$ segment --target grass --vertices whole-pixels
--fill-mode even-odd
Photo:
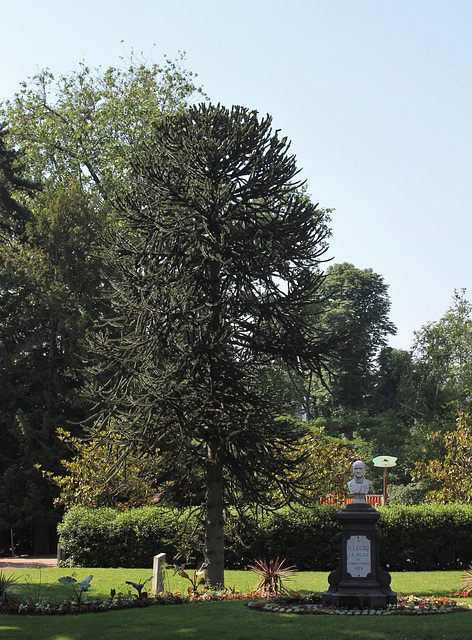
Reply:
[[[142,582],[152,575],[152,569],[67,568],[53,567],[40,569],[22,569],[6,571],[7,574],[12,573],[18,576],[18,584],[27,586],[32,584],[37,586],[55,583],[62,576],[70,575],[79,581],[92,574],[91,588],[87,593],[87,597],[108,597],[112,588],[125,594],[135,591],[125,581]],[[405,595],[413,592],[418,595],[428,595],[447,596],[457,590],[461,581],[462,571],[447,571],[443,572],[392,572],[392,589],[400,594]],[[299,572],[286,584],[289,589],[302,593],[323,592],[328,586],[326,572]],[[258,581],[258,576],[250,571],[225,571],[225,583],[228,588],[234,588],[243,593],[249,593],[254,589]],[[166,590],[187,592],[190,581],[173,574],[173,570],[167,568],[165,582]],[[66,597],[70,592],[67,587],[56,584],[48,591],[48,597],[60,599]],[[146,587],[151,587],[149,582]]]
[[[232,601],[169,606],[156,606],[145,609],[59,617],[0,616],[0,639],[7,640],[87,640],[98,636],[102,640],[114,640],[118,637],[137,637],[141,639],[172,640],[216,639],[223,637],[227,640],[291,640],[309,640],[470,640],[472,636],[472,614],[464,613],[419,617],[378,617],[374,618],[307,616],[261,613],[248,610],[241,601]],[[153,572],[148,569],[75,569],[48,568],[43,570],[27,569],[11,571],[18,575],[19,583],[48,585],[64,575],[72,575],[80,580],[93,573],[92,587],[87,594],[89,598],[108,597],[111,587],[126,594],[130,588],[125,581],[143,582]],[[400,594],[434,595],[446,596],[457,590],[461,579],[461,571],[440,572],[392,573],[392,588]],[[294,589],[302,592],[321,591],[327,588],[327,572],[299,572],[289,584]],[[258,578],[253,573],[242,571],[227,571],[225,577],[227,587],[235,586],[238,591],[247,592],[254,588]],[[168,589],[185,591],[190,583],[167,570]],[[472,598],[464,601],[472,603]]]

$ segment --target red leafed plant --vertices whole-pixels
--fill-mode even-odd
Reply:
[[[256,587],[255,591],[265,595],[277,595],[280,593],[287,593],[287,589],[283,586],[283,582],[290,579],[297,570],[295,566],[283,567],[285,560],[280,561],[278,556],[276,560],[254,560],[255,565],[248,565],[248,568],[260,576],[260,580]]]

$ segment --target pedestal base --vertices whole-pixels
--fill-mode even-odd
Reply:
[[[322,605],[340,608],[385,608],[390,604],[397,604],[397,594],[390,589],[390,575],[379,567],[379,557],[380,535],[376,529],[376,524],[381,514],[366,503],[359,503],[353,502],[337,514],[337,518],[341,525],[341,532],[336,535],[340,548],[340,566],[329,575],[328,580],[330,588],[322,594]]]
[[[378,589],[364,589],[360,588],[344,589],[340,588],[334,594],[326,590],[322,595],[322,605],[325,607],[331,607],[351,609],[385,609],[388,605],[397,603],[397,595],[393,592],[389,595],[384,594]]]

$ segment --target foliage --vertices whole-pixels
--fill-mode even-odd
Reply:
[[[463,570],[435,571],[416,572],[412,571],[392,572],[392,587],[399,594],[406,595],[414,591],[426,595],[447,596],[457,589]],[[95,568],[90,570],[81,569],[69,574],[79,578],[84,571],[94,574],[92,588],[88,595],[105,599],[110,597],[110,591],[114,588],[116,598],[120,593],[128,595],[127,581],[142,582],[143,574],[150,575],[149,569],[143,568]],[[15,569],[14,573],[18,578],[18,583],[22,584],[26,579],[33,582],[40,581],[51,585],[51,598],[56,601],[63,600],[68,594],[68,587],[59,584],[56,579],[65,575],[64,567],[55,566],[31,569],[27,567]],[[327,579],[327,571],[312,572],[299,570],[294,576],[290,584],[294,591],[301,593],[321,592],[326,589]],[[236,570],[225,570],[225,581],[233,586],[236,593],[252,593],[257,582],[256,575],[246,569],[246,563],[243,568]],[[167,565],[165,569],[166,591],[187,593],[188,580],[175,574],[172,567]],[[192,571],[200,565],[193,563],[187,571]],[[247,562],[252,564],[253,557]]]
[[[110,480],[107,476],[114,465],[114,460],[119,457],[123,447],[120,435],[104,431],[98,432],[96,437],[88,439],[74,437],[68,431],[58,428],[58,437],[74,454],[72,458],[60,461],[66,472],[55,474],[42,471],[62,491],[55,501],[56,505],[93,507],[102,506],[112,506],[122,509],[150,504],[165,495],[166,505],[173,502],[168,498],[175,493],[178,479],[170,478],[165,487],[158,483],[166,463],[164,454],[158,450],[153,457],[146,452],[139,457],[128,457],[125,465],[114,472]],[[288,457],[296,462],[296,467],[288,472],[300,486],[299,495],[293,497],[305,504],[316,503],[320,498],[329,494],[343,493],[345,476],[350,472],[350,466],[358,454],[356,443],[349,443],[324,435],[324,427],[316,427],[314,422],[302,425],[308,431],[299,441],[296,447],[288,449]],[[279,488],[271,497],[279,502],[292,499],[289,494],[283,495]],[[179,496],[186,495],[179,489]]]
[[[390,505],[398,504],[409,505],[411,506],[420,504],[424,502],[427,491],[426,484],[419,482],[411,482],[405,485],[388,482],[388,501]]]
[[[186,563],[195,566],[195,558],[202,555],[202,523],[193,516],[167,508],[153,506],[131,509],[126,512],[106,508],[90,509],[69,509],[60,528],[60,541],[71,564],[92,567],[151,567],[155,553],[165,552],[170,561],[179,562],[178,556],[183,557]],[[453,504],[421,504],[412,506],[396,505],[381,508],[381,518],[377,527],[382,536],[381,565],[392,571],[462,569],[470,565],[470,549],[472,545],[472,509],[469,505]],[[287,508],[255,515],[242,532],[230,519],[225,538],[227,569],[247,566],[255,558],[285,557],[287,563],[296,565],[300,571],[313,570],[329,571],[337,565],[338,549],[335,537],[340,528],[335,516],[340,507],[318,505],[310,508],[299,507]],[[184,553],[179,550],[179,544],[186,545]]]
[[[288,563],[295,565],[301,570],[328,570],[337,564],[338,556],[338,550],[335,537],[339,529],[335,516],[339,508],[331,506],[317,505],[309,508],[298,507],[286,508],[264,514],[259,525],[259,529],[248,549],[246,556],[252,553],[252,557],[285,557]]]
[[[80,606],[83,600],[84,594],[91,586],[90,582],[94,575],[90,575],[79,582],[73,577],[69,576],[59,578],[58,582],[62,584],[70,586],[74,595],[76,604]]]
[[[0,570],[0,602],[7,602],[13,587],[17,581],[17,576],[16,578],[13,574],[9,575]]]
[[[315,322],[319,322],[319,317],[324,325],[333,328],[345,338],[335,348],[332,369],[333,375],[327,390],[318,382],[312,385],[312,407],[308,413],[313,417],[332,415],[333,409],[354,410],[368,410],[371,406],[374,395],[374,374],[377,356],[382,348],[386,347],[388,336],[396,334],[396,328],[389,319],[390,301],[388,294],[388,287],[381,276],[370,269],[361,270],[348,263],[333,264],[328,268],[322,286],[323,302],[315,307]]]
[[[255,564],[247,567],[259,576],[260,580],[255,591],[264,596],[271,596],[288,592],[283,583],[290,579],[297,570],[295,566],[283,567],[285,560],[280,561],[277,556],[276,560],[254,559]]]
[[[57,505],[94,507],[101,506],[112,506],[124,509],[130,507],[149,504],[155,496],[155,488],[149,478],[156,474],[159,462],[156,455],[153,459],[146,453],[140,458],[127,460],[126,465],[116,471],[108,482],[106,477],[113,465],[113,459],[119,457],[122,446],[119,435],[111,436],[108,443],[104,442],[105,431],[99,432],[97,437],[89,440],[72,436],[70,432],[58,428],[58,437],[74,454],[72,458],[61,460],[61,464],[66,471],[61,475],[55,475],[51,472],[42,471],[44,475],[59,487],[61,494],[55,501]]]
[[[346,476],[350,473],[352,464],[358,456],[355,452],[354,447],[345,441],[327,436],[324,427],[315,426],[317,421],[303,423],[309,432],[300,439],[296,448],[288,454],[291,458],[300,460],[292,471],[288,471],[301,485],[301,496],[295,496],[303,505],[309,505],[318,502],[320,498],[330,494],[344,494]],[[286,500],[291,500],[289,495]]]
[[[136,159],[128,193],[118,201],[122,223],[111,240],[110,273],[115,294],[112,300],[115,315],[93,343],[98,365],[91,369],[93,383],[87,393],[100,407],[95,419],[129,444],[118,464],[139,444],[196,460],[206,474],[206,541],[207,581],[213,585],[222,583],[223,553],[224,490],[233,504],[242,493],[246,500],[260,501],[270,488],[286,484],[285,470],[294,464],[286,452],[295,445],[302,428],[289,420],[275,420],[284,408],[270,382],[271,366],[281,361],[294,368],[302,362],[321,370],[330,350],[333,337],[308,331],[308,312],[317,297],[321,279],[319,267],[329,233],[324,213],[299,192],[295,159],[288,155],[288,142],[271,129],[271,118],[259,119],[256,113],[236,106],[230,112],[221,106],[199,105],[184,113],[167,117],[157,122],[152,136]]]
[[[153,579],[152,576],[142,582],[125,581],[127,585],[128,584],[132,586],[136,589],[138,599],[142,597],[144,597],[144,595],[142,592],[143,589],[145,584],[146,584]]]
[[[235,589],[196,591],[189,589],[189,595],[184,595],[179,591],[151,594],[145,593],[146,597],[125,596],[115,588],[110,589],[111,597],[98,596],[87,601],[82,597],[83,592],[79,593],[73,604],[68,597],[63,601],[50,598],[35,600],[23,600],[13,595],[0,603],[0,614],[43,615],[63,616],[68,614],[91,613],[148,607],[155,605],[169,605],[244,600],[251,609],[283,613],[299,613],[349,615],[360,614],[358,610],[347,611],[321,607],[321,594],[312,591],[314,583],[325,586],[326,575],[306,574],[299,577],[312,589],[300,592],[292,591],[288,595],[274,594],[261,598],[261,591],[240,592]],[[471,611],[472,605],[463,604],[458,605],[456,601],[438,594],[418,597],[409,592],[409,596],[400,596],[396,607],[391,605],[384,611],[363,611],[368,615],[420,614],[449,613],[460,611]],[[66,577],[57,581],[67,586],[76,586],[74,578]],[[90,584],[91,575],[80,583],[85,591]],[[434,576],[443,582],[443,577],[436,572]],[[261,563],[262,574],[266,573],[264,563]],[[45,585],[45,589],[52,589],[55,585]],[[462,594],[454,594],[454,597],[466,597]],[[421,582],[421,578],[415,574],[416,581]],[[249,572],[238,572],[243,576]],[[450,571],[447,578],[451,582]],[[143,587],[139,582],[135,587]]]
[[[85,417],[76,397],[81,381],[81,339],[100,310],[97,294],[101,286],[99,257],[93,254],[97,230],[105,221],[92,197],[83,195],[77,186],[68,190],[50,190],[38,196],[42,208],[24,224],[24,233],[20,238],[14,233],[0,240],[0,354],[3,365],[0,374],[0,383],[4,390],[0,404],[0,462],[2,485],[5,489],[0,500],[0,527],[18,527],[39,519],[56,521],[57,516],[51,512],[53,489],[43,482],[34,465],[57,471],[60,458],[66,451],[56,437],[56,429],[69,420],[77,421]]]
[[[136,567],[152,566],[152,559],[157,552],[165,552],[168,558],[176,562],[182,557],[187,565],[203,554],[202,522],[192,510],[183,511],[164,507],[151,506],[131,509],[124,511],[108,508],[72,508],[67,511],[59,527],[60,541],[69,564],[93,567],[111,567],[115,566]],[[228,518],[225,538],[227,566],[244,566],[255,557],[271,556],[276,557],[285,552],[289,561],[302,569],[317,568],[329,569],[336,561],[337,547],[334,539],[338,528],[335,518],[336,507],[317,506],[309,509],[299,507],[255,514],[250,518],[247,514],[243,530],[238,518]]]
[[[420,462],[416,463],[414,475],[416,479],[421,480],[433,487],[426,496],[427,501],[440,501],[446,503],[455,501],[468,503],[472,501],[472,427],[470,414],[461,413],[457,420],[457,428],[453,431],[444,432],[438,431],[428,436],[431,441],[440,443],[445,451],[444,461],[432,460],[427,463]]]
[[[112,192],[125,182],[132,146],[148,134],[152,124],[166,110],[178,111],[196,91],[191,74],[182,68],[183,58],[158,65],[143,63],[132,53],[125,67],[93,70],[84,63],[76,70],[56,78],[49,70],[43,70],[23,84],[19,93],[1,105],[0,118],[7,126],[0,125],[0,354],[2,364],[0,383],[4,392],[0,404],[0,481],[4,490],[0,499],[0,528],[22,527],[57,521],[57,515],[51,508],[55,488],[43,480],[35,465],[56,473],[67,450],[55,435],[58,427],[69,428],[76,437],[80,432],[78,425],[86,416],[77,390],[82,387],[84,338],[92,323],[97,322],[102,314],[106,286],[102,278],[101,234],[112,222],[113,213],[107,204]]]
[[[472,605],[458,604],[454,599],[443,597],[438,598],[411,595],[400,599],[396,605],[388,605],[386,609],[341,609],[321,606],[321,597],[317,594],[310,594],[303,596],[295,593],[287,596],[276,596],[268,599],[264,602],[258,601],[248,603],[249,608],[256,611],[273,613],[292,614],[333,615],[337,616],[350,615],[374,616],[385,615],[429,615],[472,611]]]
[[[414,411],[417,417],[429,425],[435,424],[440,428],[455,420],[458,414],[469,411],[472,385],[472,305],[465,297],[466,290],[454,291],[453,300],[451,306],[439,321],[429,323],[416,333],[412,352],[414,367],[409,383],[410,392],[409,405]]]
[[[147,62],[131,51],[128,60],[122,60],[119,67],[93,69],[84,62],[80,63],[77,69],[57,77],[48,69],[42,70],[22,84],[20,92],[2,105],[2,116],[9,125],[10,144],[24,148],[29,174],[35,180],[51,182],[57,186],[79,181],[87,191],[93,190],[107,199],[116,188],[115,182],[123,184],[129,169],[130,156],[134,148],[149,137],[154,121],[164,113],[177,112],[199,91],[193,83],[194,75],[183,68],[184,54],[179,55],[176,60],[165,59],[162,65]]]
[[[472,563],[468,568],[462,575],[461,579],[461,583],[459,587],[459,591],[456,595],[459,597],[472,597]]]
[[[198,594],[198,587],[205,584],[205,579],[204,575],[205,571],[205,563],[201,563],[203,564],[191,575],[182,567],[176,566],[174,568],[174,575],[178,575],[190,581],[191,585],[188,589],[189,594]]]
[[[132,508],[125,511],[103,507],[88,509],[84,507],[72,508],[68,510],[58,528],[65,555],[72,563],[90,567],[111,567],[115,566],[132,567],[143,567],[152,566],[152,559],[159,551],[165,551],[168,558],[177,558],[180,554],[187,560],[190,552],[185,545],[192,544],[192,553],[202,554],[193,533],[198,523],[192,513],[179,514],[175,509],[154,506],[149,507]]]
[[[13,321],[14,307],[18,305],[17,299],[29,293],[23,278],[25,260],[21,257],[18,264],[16,255],[24,256],[23,244],[26,240],[27,226],[31,217],[31,211],[19,201],[22,195],[25,200],[32,199],[40,187],[24,177],[25,167],[21,153],[8,146],[5,139],[7,132],[3,124],[0,128],[0,338],[0,355],[2,362],[0,381],[3,391],[0,409],[0,478],[3,490],[0,500],[0,527],[11,529],[21,524],[30,524],[34,513],[38,508],[45,495],[40,495],[29,461],[33,440],[25,423],[23,406],[27,406],[28,398],[23,389],[21,410],[17,403],[12,407],[18,392],[18,377],[28,376],[28,371],[20,361],[31,347],[27,342],[23,333],[23,308]]]
[[[78,593],[73,603],[68,600],[57,602],[50,600],[43,602],[36,602],[30,603],[22,602],[17,599],[10,599],[5,603],[0,603],[0,614],[41,615],[59,615],[91,613],[97,613],[109,611],[130,610],[137,608],[141,609],[157,605],[178,605],[209,602],[247,600],[251,594],[241,594],[223,590],[224,591],[209,591],[184,595],[179,592],[174,593],[170,592],[143,597],[124,596],[120,593],[115,597],[105,599],[97,598],[86,602],[82,595],[82,590]],[[88,584],[84,580],[84,585]]]
[[[14,236],[21,239],[25,233],[25,227],[32,214],[29,210],[19,199],[22,195],[25,200],[33,199],[42,186],[38,183],[30,181],[25,175],[27,167],[23,154],[13,145],[7,142],[9,131],[4,122],[0,122],[0,231],[2,237]]]
[[[28,605],[34,605],[38,603],[42,604],[47,600],[46,595],[54,585],[42,582],[41,568],[39,571],[39,580],[33,580],[29,575],[23,583],[15,586],[15,590],[19,590],[21,593],[21,600]]]
[[[382,536],[381,555],[381,565],[387,567],[391,571],[413,571],[417,570],[428,571],[446,569],[462,569],[470,564],[470,550],[472,543],[472,511],[469,505],[454,503],[452,504],[421,504],[412,506],[396,505],[381,508],[381,517],[378,528]]]
[[[393,348],[388,346],[381,349],[377,358],[377,365],[375,373],[374,396],[374,404],[376,413],[390,412],[393,411],[410,424],[412,423],[411,413],[411,409],[405,405],[405,401],[408,389],[408,381],[410,380],[413,366],[411,352],[406,350]]]

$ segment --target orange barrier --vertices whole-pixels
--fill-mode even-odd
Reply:
[[[326,496],[319,497],[319,503],[325,505],[329,505],[341,507],[348,504],[354,500],[354,496],[350,495],[344,496],[340,496],[336,494],[330,494]],[[366,500],[371,506],[375,507],[384,505],[384,498],[382,494],[370,494],[366,496]]]
[[[370,505],[374,507],[379,506],[383,506],[384,502],[384,498],[383,495],[371,494],[373,495],[370,494],[366,495],[366,500]],[[345,504],[347,504],[351,503],[354,499],[354,497],[350,495],[346,496],[345,496],[344,500]]]

